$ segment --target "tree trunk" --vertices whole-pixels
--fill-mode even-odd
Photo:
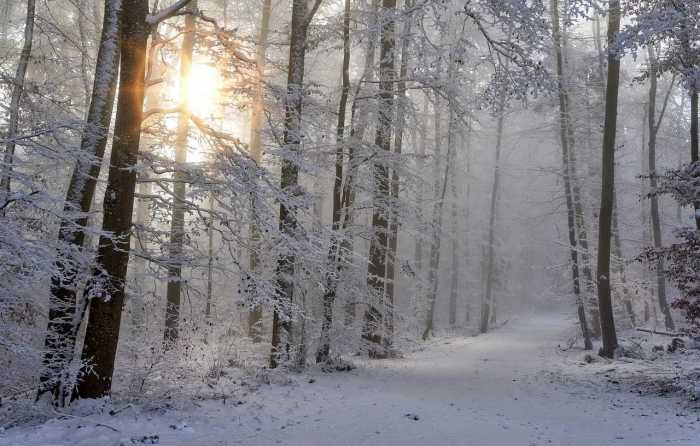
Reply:
[[[77,251],[81,251],[85,242],[88,218],[106,145],[113,108],[119,60],[120,17],[122,13],[121,2],[117,0],[106,0],[103,24],[88,115],[81,139],[81,151],[86,157],[78,159],[70,180],[64,205],[65,220],[61,222],[58,239],[73,247]],[[52,392],[56,404],[64,405],[69,391],[64,388],[68,374],[67,366],[73,358],[77,334],[84,310],[77,309],[77,295],[79,267],[72,258],[71,253],[57,252],[56,270],[60,272],[52,277],[50,291],[48,325],[38,397],[47,392]]]
[[[333,305],[335,301],[340,273],[342,269],[342,250],[340,238],[341,222],[343,210],[342,196],[343,192],[343,169],[345,146],[345,130],[346,110],[350,87],[349,69],[350,63],[350,38],[351,0],[345,0],[343,26],[343,57],[341,73],[342,77],[341,94],[338,107],[338,116],[336,132],[335,174],[333,192],[332,226],[333,234],[331,238],[328,256],[329,262],[329,271],[326,277],[326,287],[322,301],[323,307],[323,316],[319,346],[316,356],[316,363],[328,362],[330,358],[330,333],[333,322]]]
[[[660,249],[662,246],[662,238],[658,197],[653,193],[656,189],[657,185],[656,160],[656,149],[657,135],[659,128],[656,122],[656,105],[658,65],[653,48],[649,46],[648,50],[650,79],[649,97],[647,114],[648,124],[648,161],[650,180],[650,189],[652,193],[650,200],[650,212],[652,228],[652,237],[655,249]],[[668,331],[674,331],[675,327],[667,300],[663,257],[659,256],[656,262],[657,295],[659,307],[664,316],[665,326]]]
[[[498,197],[500,186],[500,159],[502,144],[505,108],[505,92],[503,92],[499,101],[498,108],[498,113],[497,130],[495,152],[495,164],[493,182],[491,193],[489,217],[489,232],[487,244],[486,275],[485,292],[482,299],[480,325],[479,330],[482,334],[488,332],[491,308],[493,303],[493,292],[495,252],[495,227]]]
[[[384,347],[390,352],[392,348],[394,327],[394,302],[396,275],[395,267],[397,259],[399,219],[398,209],[399,203],[399,180],[398,170],[395,166],[392,170],[391,185],[391,205],[393,209],[390,215],[388,250],[386,262],[386,298],[385,305],[386,317],[385,321],[386,333],[384,340]],[[408,69],[408,48],[412,25],[412,15],[410,11],[413,4],[413,0],[405,0],[404,8],[405,14],[401,37],[401,59],[397,85],[396,119],[394,145],[394,152],[399,156],[402,152],[403,141],[405,126],[406,103],[408,99],[406,95],[406,80]]]
[[[186,184],[187,176],[185,169],[187,157],[190,115],[189,104],[189,83],[196,28],[196,20],[193,14],[186,14],[182,44],[180,54],[180,73],[179,110],[175,141],[175,166],[172,203],[168,267],[167,299],[165,319],[164,346],[169,349],[179,338],[180,309],[182,286],[183,245],[185,232],[185,212]],[[187,7],[188,12],[195,12],[197,8],[197,0],[192,0]]]
[[[599,217],[599,231],[597,273],[596,277],[598,289],[598,300],[601,322],[601,330],[603,345],[600,351],[601,356],[612,357],[618,345],[615,327],[610,286],[610,255],[611,229],[614,186],[614,163],[620,66],[620,61],[614,47],[619,30],[621,13],[619,0],[610,0],[608,30],[608,66],[603,144],[602,151],[602,172],[601,201]]]
[[[551,0],[551,6],[553,37],[555,49],[558,85],[560,141],[562,152],[562,165],[567,211],[568,234],[569,238],[573,288],[574,296],[576,300],[577,312],[586,350],[592,349],[592,344],[586,318],[585,307],[581,291],[579,272],[578,252],[576,234],[576,211],[583,211],[575,208],[572,193],[572,180],[574,180],[575,172],[571,165],[574,137],[571,120],[571,114],[569,109],[568,94],[565,84],[565,80],[558,0]],[[581,231],[581,225],[579,225],[579,234]],[[580,214],[579,218],[584,217]]]
[[[348,152],[348,174],[343,186],[342,205],[346,210],[343,220],[343,228],[347,227],[352,218],[352,203],[354,199],[354,184],[355,172],[358,167],[355,157],[354,147],[363,145],[369,121],[370,109],[368,101],[360,101],[360,93],[363,83],[358,82],[354,95],[351,110],[350,139],[347,144]],[[381,0],[372,0],[370,7],[367,42],[366,42],[364,67],[361,79],[368,83],[374,81],[374,69],[376,48],[378,40],[378,11]],[[356,302],[348,301],[345,306],[345,325],[350,327],[356,316]],[[347,238],[342,249],[346,252],[348,257],[352,256],[353,244],[352,238]]]
[[[304,67],[308,26],[321,0],[317,0],[312,9],[308,10],[306,0],[293,0],[287,84],[287,95],[285,103],[285,125],[283,138],[285,149],[296,157],[301,149],[301,120],[303,105],[303,93]],[[287,252],[280,255],[277,262],[277,273],[278,303],[273,315],[270,367],[274,368],[288,361],[291,347],[292,315],[288,313],[293,301],[296,255],[292,252]],[[298,194],[299,165],[287,156],[282,162],[280,186],[287,194]],[[279,230],[287,238],[297,238],[297,225],[296,210],[280,203],[279,220]]]
[[[417,148],[416,165],[416,171],[420,174],[424,171],[425,165],[424,159],[426,154],[427,140],[428,103],[428,96],[424,92],[423,97],[423,104],[419,127],[420,137],[420,141]],[[420,236],[416,238],[414,258],[415,258],[415,272],[421,284],[423,277],[423,240]],[[420,221],[421,221],[424,214],[424,194],[423,183],[421,180],[417,186],[417,195],[416,200],[418,204]]]
[[[367,343],[369,357],[382,357],[387,354],[383,346],[384,328],[384,316],[381,311],[384,306],[384,289],[387,278],[386,261],[388,242],[388,222],[385,207],[389,201],[390,191],[388,168],[385,159],[373,162],[374,190],[372,225],[374,234],[370,243],[367,283],[369,292],[369,301],[365,312],[362,337]],[[380,73],[378,117],[375,139],[376,150],[381,150],[387,153],[391,152],[391,143],[394,109],[394,99],[395,19],[393,15],[396,5],[396,0],[382,0],[381,23]],[[387,312],[394,310],[386,307]]]
[[[698,101],[699,97],[697,88],[693,87],[690,92],[691,100],[691,124],[690,128],[691,136],[691,162],[697,162],[699,159],[699,126],[698,122],[699,118],[699,110]],[[700,202],[694,203],[696,227],[700,230]]]
[[[149,28],[146,22],[148,3],[142,0],[123,0],[122,31],[120,41],[121,59],[119,91],[109,173],[104,202],[103,232],[112,236],[100,236],[96,267],[93,278],[86,288],[86,295],[90,297],[89,316],[82,355],[82,359],[92,366],[83,370],[82,378],[77,387],[76,396],[83,398],[100,398],[110,394],[118,341],[124,295],[124,290],[130,247],[130,237],[136,178],[135,166],[137,161],[143,112],[145,63]]]
[[[460,282],[459,278],[462,273],[460,262],[460,254],[461,246],[459,234],[458,205],[456,157],[456,153],[454,153],[452,162],[454,166],[451,176],[451,192],[453,201],[451,214],[452,222],[452,230],[453,236],[457,238],[452,241],[452,264],[448,318],[449,318],[449,327],[454,328],[456,324],[457,314],[457,303],[460,290]]]
[[[3,159],[2,177],[0,179],[0,193],[5,193],[5,200],[9,199],[11,191],[11,182],[19,120],[21,101],[24,94],[24,88],[26,75],[32,49],[34,24],[35,20],[35,0],[28,0],[25,19],[24,38],[23,46],[14,77],[12,81],[12,89],[6,137],[7,142]]]
[[[256,51],[256,61],[257,75],[253,105],[251,116],[250,133],[249,155],[258,165],[261,161],[262,147],[262,138],[261,131],[263,127],[266,56],[267,52],[272,4],[271,0],[263,0],[260,26]],[[257,221],[257,206],[255,194],[251,194],[250,201],[252,222],[249,227],[251,247],[249,261],[249,269],[251,274],[257,274],[260,262],[258,253],[261,236]],[[256,301],[258,297],[256,287],[253,283],[248,289],[249,298],[253,304],[248,316],[248,335],[254,343],[262,342],[262,308]]]
[[[434,331],[435,310],[439,285],[439,273],[441,246],[444,202],[450,171],[450,167],[454,162],[455,158],[454,123],[454,106],[448,103],[448,132],[447,155],[445,161],[445,168],[441,177],[438,168],[440,160],[441,135],[439,111],[439,97],[436,93],[435,106],[436,110],[435,121],[436,133],[435,168],[435,191],[436,195],[433,212],[432,239],[430,255],[429,276],[428,282],[430,287],[427,298],[428,304],[425,327],[422,337],[425,341]]]

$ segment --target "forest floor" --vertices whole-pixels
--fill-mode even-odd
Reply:
[[[652,446],[667,445],[699,445],[700,413],[681,390],[657,379],[698,365],[697,357],[659,360],[585,361],[583,350],[561,350],[574,322],[564,315],[521,317],[488,334],[469,338],[439,337],[420,350],[400,359],[358,362],[355,371],[326,373],[313,369],[300,375],[293,375],[289,383],[258,386],[225,399],[196,400],[170,405],[136,404],[124,407],[115,415],[109,415],[110,406],[81,403],[71,412],[40,423],[20,425],[0,431],[0,446],[98,446],[156,444],[172,446],[227,445],[467,445],[473,446],[608,445]],[[650,378],[647,370],[657,370]]]

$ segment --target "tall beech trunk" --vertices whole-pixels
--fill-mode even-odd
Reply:
[[[434,331],[435,310],[439,283],[439,273],[441,246],[444,203],[451,165],[455,157],[454,136],[451,131],[454,126],[454,108],[448,103],[448,134],[447,153],[444,170],[440,176],[439,165],[440,161],[441,133],[440,103],[438,94],[436,94],[435,105],[435,131],[436,135],[435,142],[435,201],[433,207],[432,234],[428,280],[429,288],[427,297],[428,309],[422,339],[427,340]]]
[[[622,289],[622,299],[625,310],[632,326],[636,326],[636,318],[633,306],[631,293],[627,284],[622,247],[622,241],[620,236],[619,223],[619,215],[618,194],[616,191],[613,198],[612,230],[613,238],[613,253],[616,259],[612,267],[614,272],[619,276]]]
[[[180,309],[182,285],[183,244],[185,232],[185,204],[187,174],[184,169],[187,159],[190,113],[188,102],[189,96],[189,84],[196,27],[196,18],[191,14],[186,14],[183,38],[180,54],[180,73],[179,110],[175,141],[175,166],[172,202],[168,268],[167,298],[165,319],[164,344],[167,347],[178,340],[179,334]],[[187,7],[188,12],[194,12],[197,8],[197,0],[192,0]]]
[[[86,239],[86,228],[105,149],[111,120],[118,74],[120,19],[122,12],[121,0],[106,0],[103,23],[89,108],[80,146],[84,158],[78,159],[72,174],[66,195],[64,206],[65,219],[60,224],[58,239],[72,246],[77,251],[81,251]],[[51,392],[56,404],[64,405],[68,396],[68,391],[65,387],[68,383],[67,366],[73,358],[77,334],[85,308],[77,309],[78,267],[67,252],[59,251],[56,258],[56,270],[60,272],[51,278],[48,323],[38,397],[47,392]]]
[[[697,87],[693,87],[690,92],[691,100],[691,124],[690,129],[691,135],[691,162],[697,162],[699,159],[699,122],[698,124],[699,116],[699,108],[698,104],[699,98]],[[700,230],[700,202],[694,203],[696,227]]]
[[[391,194],[393,211],[390,216],[388,249],[386,263],[386,269],[385,300],[386,316],[385,320],[386,334],[384,338],[385,347],[389,352],[392,347],[394,327],[394,312],[396,273],[395,269],[398,245],[399,216],[397,212],[399,204],[399,180],[398,169],[393,167],[391,178]],[[401,33],[401,59],[397,85],[396,119],[394,141],[394,151],[398,156],[402,153],[407,104],[406,87],[406,79],[408,71],[408,62],[409,56],[408,52],[409,42],[412,26],[412,16],[411,11],[413,0],[404,0],[405,15]]]
[[[650,46],[648,50],[650,81],[647,116],[648,132],[648,164],[650,179],[650,189],[653,193],[657,186],[656,159],[656,145],[658,132],[668,99],[665,102],[657,123],[656,111],[657,77],[659,70],[658,62],[654,53],[654,49]],[[656,262],[657,295],[659,307],[664,316],[665,328],[669,331],[675,331],[675,326],[667,300],[663,257],[659,256]],[[662,238],[658,197],[652,193],[650,200],[650,211],[652,230],[652,236],[654,247],[659,250],[662,246]]]
[[[500,189],[500,162],[503,134],[505,107],[505,92],[503,92],[499,100],[498,111],[497,130],[495,152],[495,163],[493,181],[490,200],[489,221],[489,232],[486,250],[486,265],[485,292],[482,298],[480,323],[479,330],[482,334],[488,332],[493,302],[493,292],[495,260],[495,228],[499,189]]]
[[[317,0],[309,10],[306,0],[293,0],[287,84],[283,141],[286,150],[297,156],[301,149],[301,121],[303,105],[303,96],[304,68],[308,27],[321,1]],[[296,256],[292,251],[280,255],[277,262],[277,271],[278,305],[273,314],[272,340],[271,345],[270,367],[274,368],[290,360],[292,317],[289,311],[293,301]],[[282,162],[280,186],[287,193],[296,194],[299,186],[299,165],[287,156]],[[279,230],[285,237],[296,238],[298,224],[295,210],[281,202],[279,214]]]
[[[343,228],[346,228],[352,219],[352,204],[354,200],[354,190],[355,172],[359,166],[355,156],[355,146],[363,146],[369,122],[370,108],[367,100],[361,100],[360,93],[363,83],[358,81],[351,107],[350,136],[347,144],[348,156],[348,167],[347,176],[343,185],[342,202],[342,207],[346,209],[343,219]],[[364,66],[361,79],[368,83],[374,82],[374,74],[375,56],[379,33],[377,28],[380,0],[371,0],[368,28],[368,37],[366,41]],[[345,325],[350,326],[354,321],[357,315],[356,302],[348,300],[345,306]],[[352,256],[353,242],[352,238],[346,238],[340,252],[345,252],[348,258]]]
[[[179,110],[175,141],[175,166],[172,203],[168,267],[168,279],[166,295],[167,299],[166,307],[164,337],[165,348],[176,342],[179,336],[180,309],[182,285],[183,246],[185,231],[185,212],[186,182],[187,176],[184,169],[187,159],[190,113],[188,104],[189,92],[189,82],[194,44],[196,20],[192,13],[185,16],[185,22],[182,45],[180,52],[180,73]],[[196,12],[197,2],[193,0],[186,6],[189,12]]]
[[[465,205],[465,221],[467,225],[470,220],[470,208],[469,206],[471,202],[471,173],[472,163],[471,159],[472,151],[471,137],[473,128],[472,119],[470,115],[467,119],[466,137],[462,139],[466,140],[466,178]],[[471,312],[472,302],[469,293],[464,292],[465,310],[464,316],[465,326],[467,326],[471,321]],[[464,239],[464,251],[467,252],[469,238],[468,237],[469,234],[465,230]]]
[[[604,128],[602,152],[602,172],[601,201],[599,219],[598,257],[596,278],[598,290],[598,298],[603,346],[600,351],[600,355],[606,357],[612,357],[618,345],[614,319],[610,285],[611,230],[614,186],[614,164],[620,67],[620,61],[617,53],[614,49],[615,42],[620,28],[621,13],[619,0],[610,0],[608,18],[608,64]]]
[[[424,158],[426,154],[427,140],[428,102],[428,96],[424,92],[422,112],[420,116],[419,132],[420,132],[419,144],[416,148],[417,153],[416,160],[416,170],[419,174],[423,172],[425,164]],[[414,254],[415,264],[415,272],[420,284],[423,280],[423,257],[424,243],[422,237],[416,237]],[[418,204],[419,214],[419,221],[421,221],[424,214],[424,190],[422,180],[416,187],[416,200]]]
[[[328,362],[330,358],[330,333],[333,322],[333,305],[335,301],[340,273],[342,269],[342,246],[340,230],[343,211],[342,195],[343,191],[343,169],[345,146],[345,124],[348,98],[350,89],[349,67],[350,63],[350,38],[351,0],[345,0],[344,7],[343,30],[343,58],[341,72],[342,81],[340,98],[338,108],[338,117],[336,131],[335,173],[333,192],[332,226],[333,234],[331,238],[328,256],[329,264],[329,271],[326,277],[326,287],[322,301],[323,313],[320,341],[316,356],[316,363]]]
[[[452,241],[452,253],[450,291],[448,317],[450,327],[455,328],[457,317],[457,303],[460,292],[460,282],[459,278],[462,273],[460,262],[461,257],[460,254],[461,247],[460,238],[456,235],[459,234],[458,204],[456,158],[456,152],[452,161],[454,167],[451,176],[451,193],[453,201],[451,209],[452,228],[452,232],[456,239]]]
[[[4,193],[7,200],[11,191],[11,180],[15,153],[17,132],[19,124],[20,107],[25,88],[25,83],[26,75],[31,55],[33,39],[33,34],[35,19],[35,0],[27,0],[27,6],[26,10],[23,45],[14,78],[12,80],[12,89],[11,98],[9,106],[9,116],[7,127],[5,151],[3,159],[3,174],[0,180],[0,193]]]
[[[584,301],[581,292],[576,231],[576,220],[575,215],[577,210],[574,205],[572,186],[575,174],[571,165],[571,153],[573,149],[574,137],[571,120],[571,113],[569,109],[568,94],[565,83],[564,65],[560,24],[558,0],[551,0],[551,9],[554,47],[556,59],[556,67],[558,84],[560,141],[562,152],[562,165],[567,211],[567,218],[572,274],[573,290],[576,301],[578,317],[586,351],[592,349],[592,344],[587,322]]]
[[[262,138],[261,131],[263,127],[266,57],[270,27],[270,20],[272,8],[272,0],[263,0],[261,15],[261,20],[256,50],[256,63],[257,75],[251,116],[250,131],[249,155],[258,165],[261,161],[262,147]],[[261,238],[260,231],[257,224],[257,206],[255,194],[251,194],[250,201],[252,222],[249,227],[251,248],[249,256],[249,271],[254,274],[258,272],[260,260],[258,252]],[[254,304],[248,314],[248,335],[252,341],[257,343],[262,341],[262,307],[254,301],[258,299],[256,286],[252,285],[248,290],[249,297]]]
[[[102,230],[112,236],[101,236],[98,247],[97,264],[93,278],[87,287],[86,294],[90,297],[89,314],[82,355],[82,359],[90,364],[91,368],[83,370],[83,376],[76,389],[76,396],[83,398],[99,398],[110,394],[124,298],[124,288],[129,256],[132,216],[136,178],[135,168],[138,155],[143,111],[145,63],[149,30],[146,21],[148,2],[141,0],[123,0],[122,31],[120,40],[121,60],[119,90],[109,172],[103,207],[104,213]]]
[[[367,349],[369,357],[384,357],[387,353],[384,347],[384,318],[383,309],[393,313],[393,309],[385,305],[385,296],[384,289],[387,278],[386,259],[388,244],[388,221],[384,207],[389,202],[390,194],[389,173],[385,159],[373,163],[374,188],[372,226],[374,234],[370,243],[367,277],[367,283],[370,294],[364,317],[362,337],[367,343]],[[395,44],[395,22],[394,11],[396,7],[396,0],[382,0],[381,21],[380,73],[378,113],[375,140],[376,150],[381,150],[387,153],[391,152],[391,141],[394,116]]]

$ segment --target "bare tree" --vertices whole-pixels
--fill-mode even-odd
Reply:
[[[656,103],[657,89],[657,79],[659,68],[653,46],[648,46],[649,78],[650,83],[648,97],[648,110],[646,114],[648,127],[648,164],[650,179],[650,190],[655,191],[657,186],[656,159],[656,147],[658,131],[662,122],[673,86],[673,81],[664,100],[662,108],[657,119]],[[662,256],[657,256],[656,263],[657,295],[659,307],[664,316],[665,327],[669,331],[675,330],[675,326],[667,300],[664,267],[664,260]],[[652,230],[652,236],[654,247],[659,250],[662,246],[662,240],[658,196],[652,193],[650,197],[650,211]]]
[[[573,148],[573,132],[568,94],[565,85],[564,64],[560,26],[559,7],[558,0],[551,0],[551,7],[553,40],[556,59],[556,65],[559,106],[559,125],[560,143],[562,151],[562,172],[567,210],[568,235],[569,239],[572,275],[573,290],[576,301],[579,323],[583,337],[586,350],[593,349],[587,322],[584,302],[581,292],[575,217],[576,210],[574,206],[571,183],[575,173],[572,169],[570,152]]]
[[[287,84],[287,92],[285,106],[284,135],[283,139],[285,148],[291,156],[299,154],[301,147],[301,122],[303,106],[304,70],[309,25],[323,0],[315,0],[310,9],[306,0],[293,0]],[[296,256],[290,251],[278,257],[277,268],[278,305],[273,314],[272,343],[270,362],[271,369],[288,361],[290,352],[291,320],[292,316],[289,312],[293,301],[294,291],[294,280]],[[287,155],[282,161],[280,188],[294,196],[299,186],[299,165]],[[279,230],[283,236],[293,239],[297,237],[297,223],[296,210],[284,203],[280,203]]]
[[[610,284],[610,255],[611,231],[614,185],[614,162],[620,70],[620,59],[614,48],[615,41],[620,28],[621,13],[619,0],[610,0],[608,15],[608,65],[602,160],[602,172],[601,201],[599,217],[599,231],[597,273],[598,300],[601,322],[601,330],[603,345],[600,351],[601,356],[612,357],[618,345],[613,312]]]
[[[2,177],[0,179],[0,192],[9,196],[11,192],[11,179],[14,161],[17,133],[19,125],[20,113],[20,105],[24,94],[26,73],[30,60],[32,49],[34,31],[35,15],[35,0],[27,0],[23,45],[20,57],[12,83],[6,139],[5,151],[3,159],[4,168]]]
[[[176,341],[179,336],[180,305],[182,288],[182,279],[183,247],[185,232],[185,200],[187,175],[185,169],[187,157],[190,115],[189,105],[190,85],[190,76],[196,29],[196,20],[193,14],[197,9],[197,0],[192,0],[187,6],[188,14],[186,15],[180,54],[179,112],[175,140],[175,166],[172,202],[171,212],[172,212],[170,233],[167,288],[166,295],[167,299],[165,319],[164,344],[166,348]]]
[[[107,141],[113,107],[118,74],[119,58],[120,20],[122,12],[120,1],[106,0],[103,23],[89,108],[80,146],[83,156],[77,160],[68,188],[64,205],[65,219],[61,222],[58,239],[71,245],[77,250],[82,250],[86,237],[88,218]],[[52,392],[56,404],[63,405],[69,395],[67,366],[73,358],[77,333],[87,300],[83,300],[81,309],[77,308],[77,294],[79,268],[70,252],[58,252],[56,263],[57,274],[52,277],[50,290],[48,326],[45,342],[46,352],[44,356],[38,397],[47,392]]]
[[[263,0],[260,25],[256,50],[256,61],[257,74],[251,115],[249,153],[252,160],[259,164],[261,160],[262,150],[262,127],[264,115],[264,99],[266,56],[270,27],[270,18],[272,10],[272,0]],[[260,259],[258,251],[261,233],[256,222],[256,210],[257,206],[255,194],[251,194],[251,224],[249,228],[251,241],[251,247],[249,261],[249,268],[251,273],[255,273],[259,268]],[[262,342],[262,307],[253,301],[253,306],[248,315],[248,335],[255,342]],[[257,290],[254,283],[248,291],[252,301],[257,300]]]
[[[370,245],[367,275],[367,283],[370,295],[365,313],[362,337],[367,343],[367,350],[370,357],[386,357],[384,333],[384,315],[382,310],[392,313],[393,309],[385,303],[386,260],[389,230],[386,207],[389,202],[390,190],[388,167],[385,160],[381,159],[373,163],[374,190],[372,222],[373,236]],[[391,152],[391,140],[394,117],[395,47],[395,16],[396,0],[383,0],[380,16],[381,20],[380,74],[378,115],[375,139],[375,146],[387,153]]]

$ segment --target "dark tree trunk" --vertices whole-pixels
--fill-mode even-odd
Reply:
[[[283,139],[286,150],[297,155],[301,149],[301,121],[303,101],[304,68],[308,27],[321,0],[317,0],[310,11],[305,0],[293,0],[287,84],[287,95],[285,103],[285,126]],[[293,301],[296,255],[292,252],[281,254],[277,262],[277,273],[278,303],[273,315],[270,367],[274,368],[288,361],[291,348],[292,315],[288,313]],[[280,187],[288,194],[298,194],[299,165],[288,157],[282,160]],[[280,233],[289,238],[296,238],[298,224],[295,209],[280,203],[279,224]]]
[[[399,219],[398,213],[399,199],[399,175],[396,167],[393,167],[391,178],[391,186],[392,212],[390,216],[388,249],[386,261],[386,285],[385,289],[386,295],[385,300],[386,316],[385,321],[386,333],[383,340],[386,351],[390,353],[393,347],[395,287],[396,275],[395,267],[397,258]],[[410,10],[413,4],[412,0],[405,0],[404,8],[406,12],[401,35],[401,59],[397,85],[396,119],[394,145],[394,154],[402,154],[403,138],[405,125],[406,103],[408,99],[406,95],[406,78],[408,70],[408,48],[412,24],[412,17]]]
[[[390,193],[389,174],[385,159],[373,163],[374,188],[375,186],[372,221],[373,235],[370,245],[367,278],[367,283],[370,295],[364,317],[362,336],[367,343],[368,355],[372,357],[382,357],[387,354],[383,346],[384,328],[384,315],[382,310],[393,311],[393,309],[385,307],[384,296],[386,277],[386,259],[388,243],[388,223],[385,206],[389,201]],[[396,0],[382,0],[381,21],[380,75],[378,116],[375,140],[376,149],[390,153],[394,110],[394,89],[395,69],[394,65],[395,49],[395,19],[393,15],[396,5]]]
[[[148,3],[142,0],[123,0],[122,32],[120,40],[121,62],[117,110],[107,186],[104,203],[103,231],[112,235],[100,237],[97,259],[97,268],[85,292],[90,298],[89,315],[82,355],[82,359],[92,366],[88,369],[84,369],[82,378],[77,387],[76,393],[79,398],[99,398],[110,394],[124,298],[124,289],[130,249],[130,237],[136,178],[135,166],[137,161],[143,112],[145,63],[149,29],[146,22]]]
[[[602,153],[602,174],[601,201],[599,217],[599,231],[597,273],[598,298],[603,346],[600,351],[601,356],[612,357],[618,345],[611,297],[610,280],[611,229],[614,187],[614,163],[620,66],[620,61],[617,53],[614,49],[615,43],[620,26],[620,19],[621,13],[619,0],[610,0],[608,31],[608,65],[604,131]]]
[[[106,0],[103,24],[87,121],[81,139],[81,151],[86,157],[77,161],[68,187],[64,208],[66,219],[61,222],[58,239],[73,247],[78,252],[82,250],[86,237],[85,230],[106,145],[113,107],[117,80],[119,60],[119,34],[121,9],[117,0]],[[70,252],[57,252],[56,269],[61,273],[52,276],[50,289],[48,327],[45,342],[46,352],[44,356],[38,397],[47,392],[51,392],[57,404],[64,405],[68,396],[67,383],[67,366],[73,358],[77,334],[83,315],[85,300],[82,309],[77,309],[78,265],[72,260]]]
[[[698,88],[692,88],[690,93],[691,99],[691,125],[690,129],[691,135],[691,162],[697,162],[699,159],[699,126],[698,122],[699,118],[698,93]],[[696,227],[700,230],[700,203],[694,203]]]
[[[333,193],[332,225],[333,232],[328,253],[329,265],[329,271],[326,278],[326,287],[322,301],[323,307],[323,316],[319,346],[316,356],[316,363],[328,362],[330,358],[330,333],[333,322],[333,305],[335,301],[340,273],[342,269],[342,247],[340,230],[343,211],[342,197],[343,193],[343,169],[345,146],[345,129],[346,111],[350,87],[349,69],[350,63],[350,40],[351,0],[345,0],[343,26],[343,57],[341,73],[342,77],[341,94],[338,109],[338,117],[336,131],[335,175]]]
[[[168,268],[168,278],[166,295],[167,299],[165,317],[164,346],[169,349],[177,340],[179,336],[180,309],[182,286],[183,247],[185,232],[185,211],[186,185],[187,175],[185,171],[185,164],[187,160],[190,113],[188,101],[189,97],[189,83],[196,28],[196,19],[191,13],[185,16],[185,23],[182,44],[180,52],[180,80],[179,103],[180,108],[175,139],[175,167],[172,202]],[[195,12],[197,8],[197,0],[192,0],[187,6],[188,12]]]
[[[348,154],[348,174],[343,186],[342,207],[346,209],[343,219],[343,228],[346,228],[352,219],[352,203],[354,199],[354,184],[355,172],[358,166],[355,157],[354,147],[363,145],[369,121],[370,109],[368,102],[360,100],[360,93],[363,83],[358,81],[351,108],[351,120],[349,140],[347,144]],[[368,28],[368,37],[366,43],[364,65],[362,79],[368,83],[374,81],[374,69],[376,48],[378,40],[378,10],[381,0],[371,0]],[[345,325],[350,326],[356,318],[356,301],[348,300],[345,306]],[[353,250],[353,239],[347,238],[342,248],[346,253],[350,258]]]
[[[659,128],[656,122],[656,106],[657,86],[658,64],[652,47],[648,48],[650,79],[648,110],[647,114],[649,138],[648,139],[648,162],[650,178],[650,191],[655,191],[657,186],[656,159],[656,149],[657,135]],[[656,262],[657,296],[659,307],[664,316],[665,326],[668,331],[674,331],[675,327],[667,300],[663,257],[659,256]],[[658,197],[652,193],[650,200],[651,206],[650,210],[652,230],[652,237],[655,249],[660,249],[662,246],[662,238]]]

